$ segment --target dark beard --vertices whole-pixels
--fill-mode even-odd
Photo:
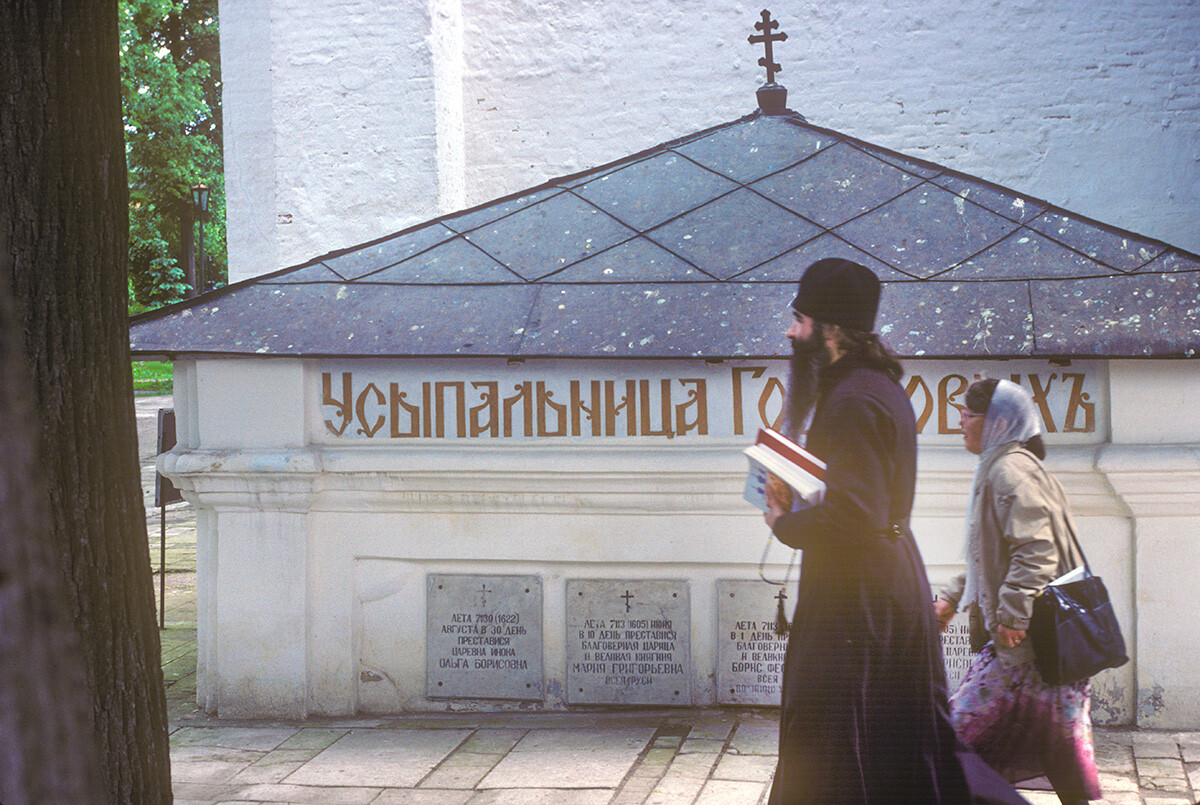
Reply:
[[[819,393],[819,372],[830,364],[830,357],[825,345],[825,335],[821,326],[817,323],[810,339],[792,341],[793,352],[789,364],[788,392],[782,433],[794,440],[798,440],[807,419],[816,404]]]

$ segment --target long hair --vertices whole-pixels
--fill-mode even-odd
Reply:
[[[831,331],[840,351],[846,356],[856,356],[882,371],[896,383],[903,375],[903,368],[896,356],[889,351],[876,334],[813,321],[812,337],[804,344],[793,343],[787,399],[783,421],[783,432],[791,438],[796,438],[816,403],[819,392],[821,370],[829,365],[830,356],[824,345]]]
[[[898,382],[904,373],[903,366],[897,357],[883,343],[876,333],[838,327],[834,334],[839,349],[847,355],[858,356],[883,371],[894,381]]]

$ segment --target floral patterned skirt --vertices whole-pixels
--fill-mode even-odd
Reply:
[[[1058,793],[1099,800],[1101,793],[1094,757],[1089,699],[1090,685],[1087,679],[1070,685],[1050,686],[1043,681],[1033,662],[1009,666],[998,659],[992,644],[988,643],[974,658],[965,678],[950,699],[954,727],[962,739],[994,769],[1012,783],[1046,775]]]

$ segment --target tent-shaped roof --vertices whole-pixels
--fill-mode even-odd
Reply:
[[[758,113],[547,184],[135,318],[130,334],[134,355],[419,356],[602,357],[606,358],[763,357],[781,353],[796,281],[806,265],[828,255],[849,258],[872,268],[885,284],[877,328],[900,356],[987,357],[1193,356],[1200,347],[1200,256],[1097,223],[996,185],[812,125],[798,115]]]

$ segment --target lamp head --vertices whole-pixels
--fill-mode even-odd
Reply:
[[[209,186],[202,184],[197,184],[191,188],[192,199],[194,206],[202,212],[207,212],[209,200]]]

